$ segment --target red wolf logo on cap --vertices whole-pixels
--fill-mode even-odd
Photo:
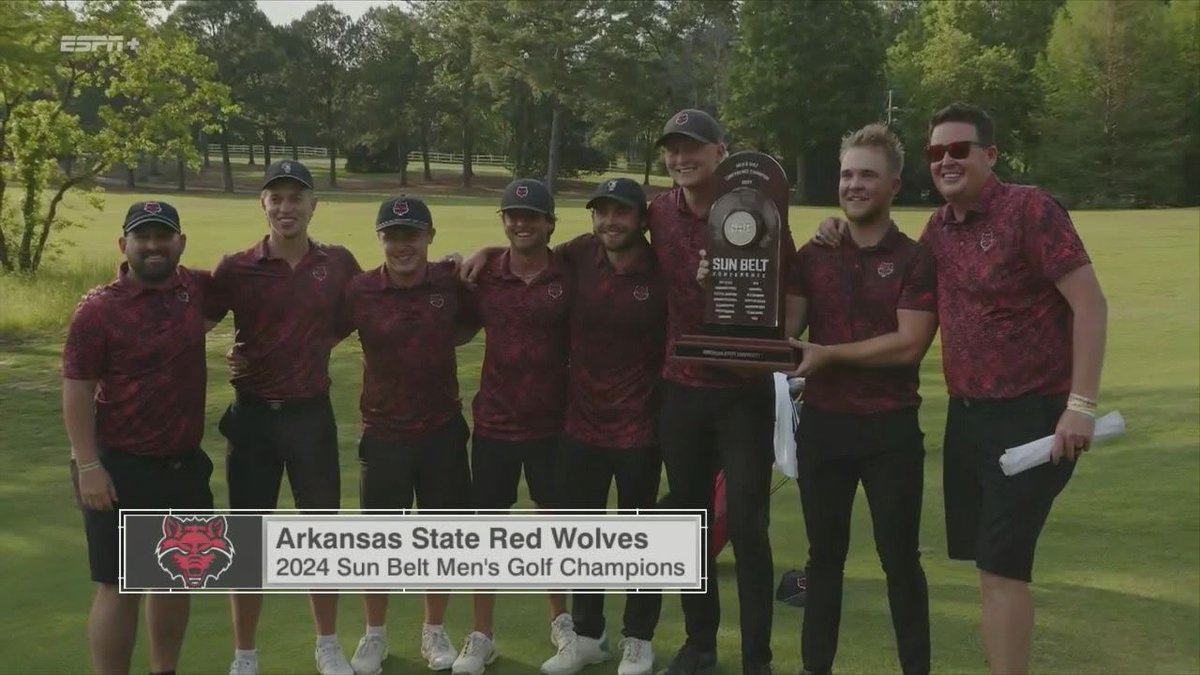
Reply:
[[[156,551],[159,566],[173,579],[179,579],[186,588],[206,588],[209,581],[214,581],[230,568],[235,551],[232,543],[227,536],[227,523],[225,517],[217,516],[209,518],[165,516],[162,523],[163,536],[157,544]]]
[[[402,217],[406,215],[409,211],[409,207],[407,201],[396,201],[393,206],[393,212],[398,216]]]

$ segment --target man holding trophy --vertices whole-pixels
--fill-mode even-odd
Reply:
[[[659,437],[675,507],[712,509],[714,473],[724,469],[727,487],[728,529],[736,557],[744,674],[770,673],[774,573],[768,532],[770,482],[774,453],[774,389],[770,370],[794,368],[792,348],[785,342],[784,303],[780,281],[787,277],[795,246],[787,225],[786,178],[775,160],[758,153],[740,153],[728,159],[720,125],[704,111],[688,109],[674,114],[666,124],[658,145],[664,148],[665,165],[678,187],[657,196],[648,207],[651,242],[663,270],[668,292],[668,359],[665,367]],[[714,672],[720,609],[715,574],[705,595],[683,595],[687,640],[664,672],[668,675],[694,675]],[[712,286],[697,285],[695,276],[704,253],[713,262]],[[800,302],[798,298],[787,297],[787,306]]]

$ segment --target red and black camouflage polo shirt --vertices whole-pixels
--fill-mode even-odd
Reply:
[[[1091,262],[1066,210],[1047,193],[1035,187],[1006,184],[992,176],[986,183],[977,204],[960,223],[947,204],[932,215],[920,240],[928,246],[936,262],[944,372],[951,397],[1003,399],[1029,394],[1063,394],[1071,388],[1073,312],[1055,284],[1066,274]]]

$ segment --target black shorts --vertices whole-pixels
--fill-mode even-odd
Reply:
[[[944,445],[944,490],[948,552],[952,559],[976,561],[978,569],[1007,578],[1030,581],[1037,541],[1056,497],[1068,483],[1075,466],[1074,462],[1048,463],[1010,477],[1003,474],[998,460],[1005,450],[1053,434],[1066,403],[1066,396],[1031,395],[1006,400],[969,400],[950,398]]]
[[[408,509],[412,507],[415,495],[420,509],[436,509],[471,508],[471,482],[467,443],[470,431],[460,413],[448,422],[416,439],[405,441],[374,439],[364,435],[359,444],[360,478],[360,504],[362,509]]]
[[[517,502],[519,481],[523,469],[531,500],[540,507],[551,507],[555,500],[555,462],[558,452],[559,436],[523,441],[507,441],[484,438],[476,435],[472,443],[471,464],[473,507],[481,509],[509,509]]]
[[[214,466],[205,452],[197,448],[179,456],[170,458],[146,457],[108,450],[101,450],[99,458],[113,483],[118,499],[112,510],[102,511],[82,508],[87,541],[91,580],[103,584],[117,584],[119,573],[119,510],[124,509],[178,509],[212,511],[215,505],[209,483]],[[70,466],[77,502],[79,498],[79,479],[76,465],[73,460]]]
[[[340,473],[336,422],[328,396],[274,403],[240,395],[220,419],[219,428],[228,441],[226,468],[230,507],[237,509],[271,510],[277,507],[283,474],[286,469],[296,508],[303,510],[337,510],[340,506]]]
[[[607,509],[610,489],[614,479],[617,486],[617,509],[655,508],[661,480],[662,461],[660,449],[656,446],[632,448],[614,448],[591,445],[564,433],[561,438],[560,453],[557,458],[555,479],[557,494],[556,506],[560,508],[583,509]]]

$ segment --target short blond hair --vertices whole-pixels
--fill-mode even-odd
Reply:
[[[872,123],[842,137],[839,159],[843,158],[846,152],[853,148],[860,147],[874,148],[883,152],[889,167],[897,176],[901,175],[904,164],[904,152],[902,144],[899,139],[884,123]]]

